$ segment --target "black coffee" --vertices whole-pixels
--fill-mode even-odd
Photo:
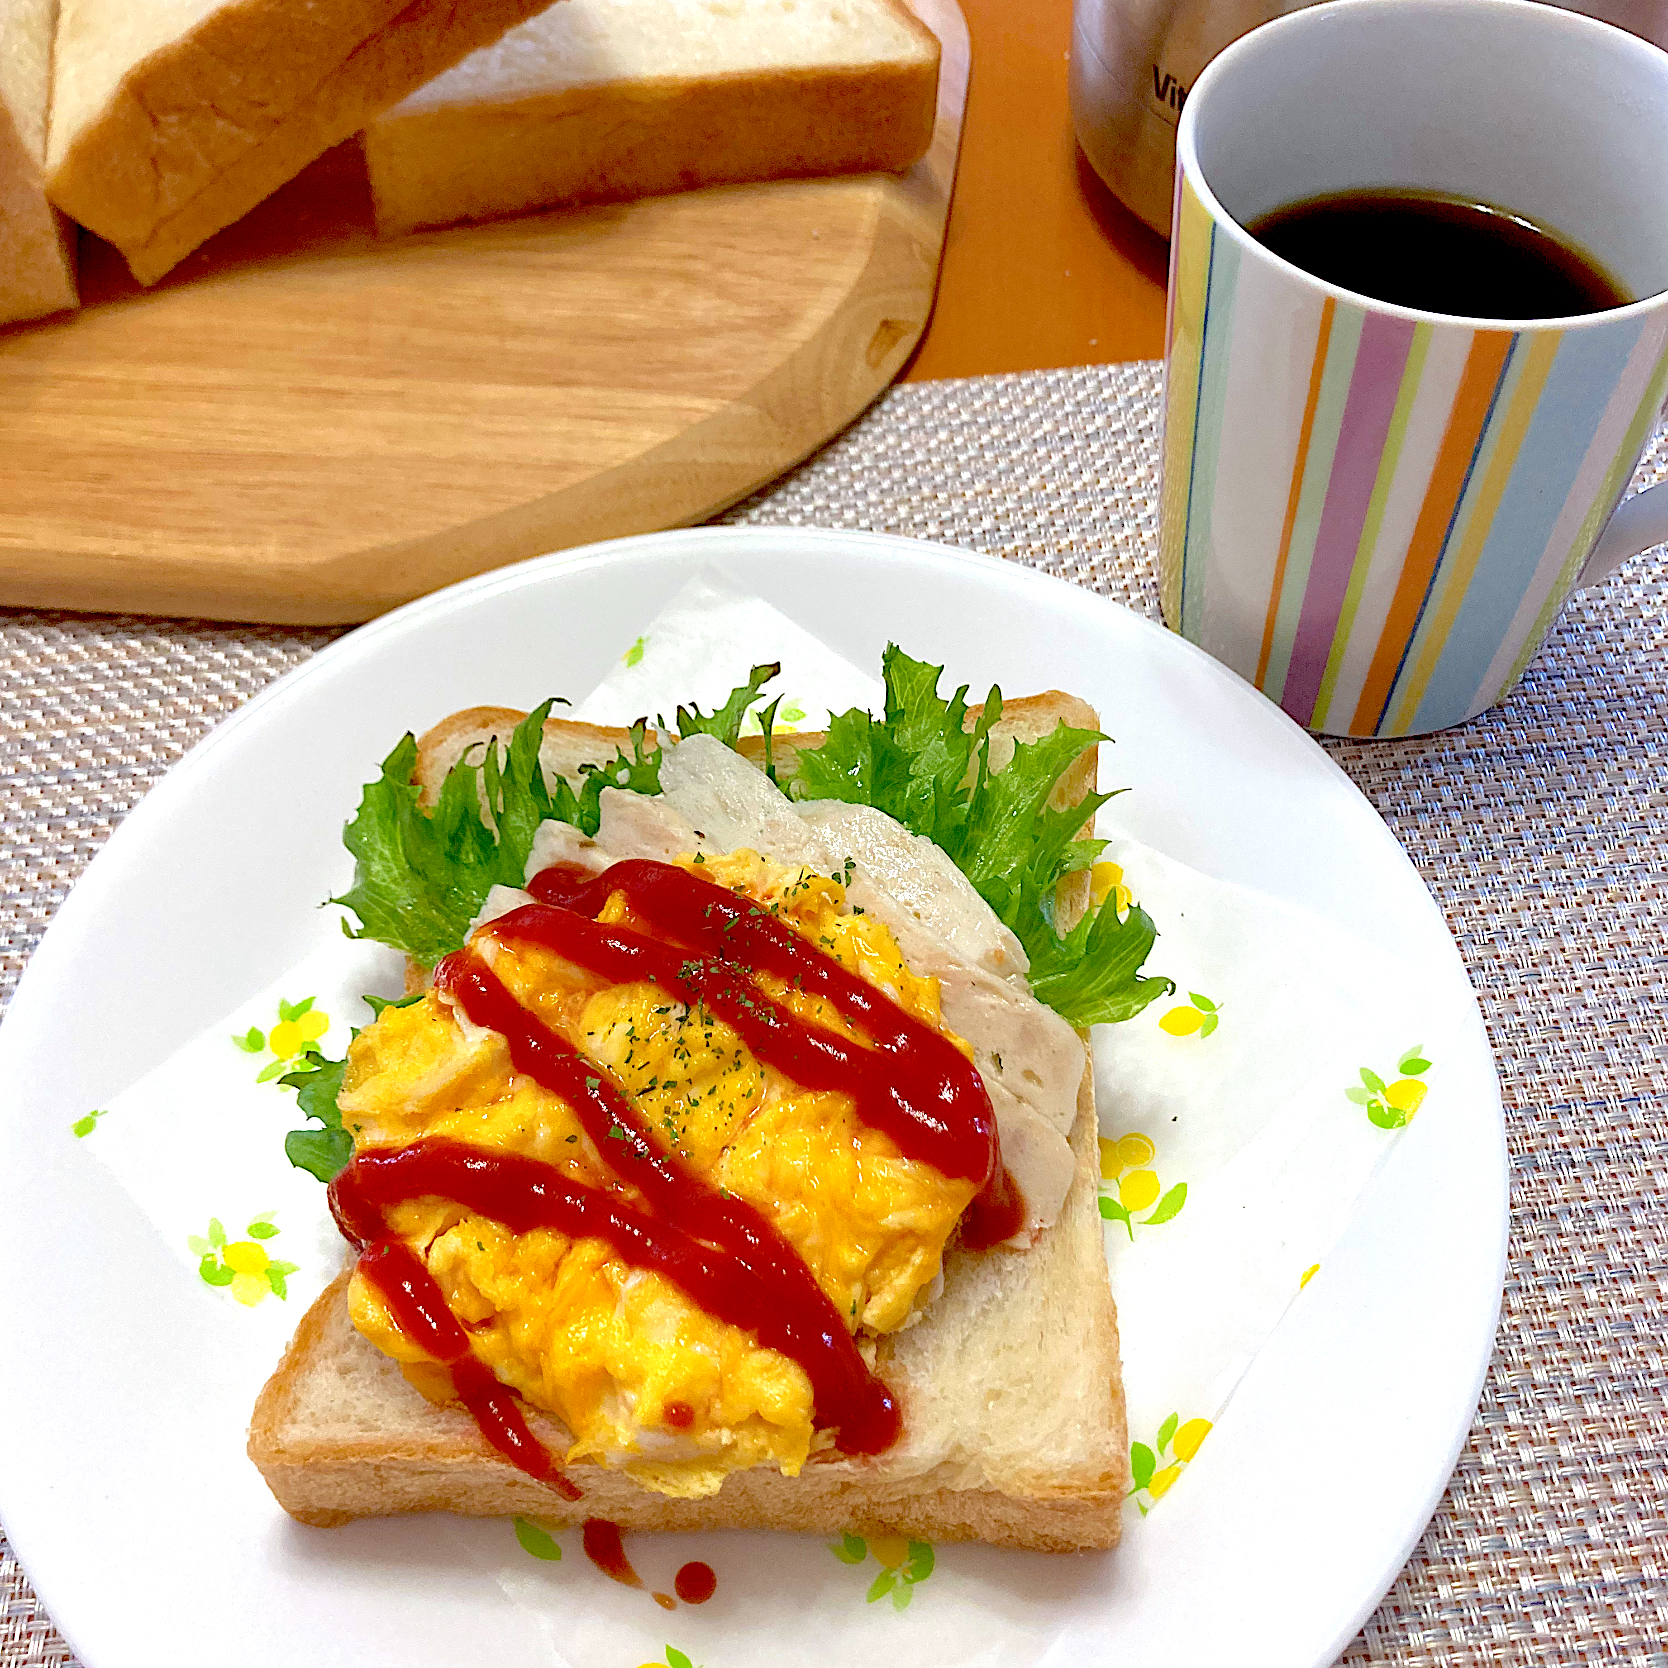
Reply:
[[[1507,319],[1553,318],[1621,307],[1633,300],[1596,259],[1568,240],[1527,219],[1491,205],[1435,193],[1395,190],[1362,190],[1304,199],[1249,222],[1246,228],[1264,246],[1321,280],[1383,301],[1444,314]]]

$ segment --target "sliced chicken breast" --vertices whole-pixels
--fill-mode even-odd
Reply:
[[[609,853],[575,827],[561,821],[544,821],[535,831],[523,877],[527,882],[544,869],[559,865],[577,867],[592,873],[599,872],[615,859]],[[611,791],[619,797],[642,800],[643,796]],[[605,802],[610,795],[606,791],[603,796]]]
[[[791,806],[816,837],[826,866],[838,869],[848,857],[857,861],[911,914],[930,925],[964,963],[1022,982],[1029,963],[1019,940],[998,918],[943,849],[930,840],[910,832],[891,817],[873,807],[834,801],[811,801]]]
[[[669,861],[681,855],[699,851],[711,853],[726,849],[708,842],[665,796],[653,797],[621,789],[605,789],[600,796],[601,817],[597,842],[614,857],[641,857]]]
[[[664,751],[659,774],[665,798],[715,850],[725,852],[747,846],[785,862],[818,863],[817,844],[785,795],[761,772],[712,735],[695,735]]]

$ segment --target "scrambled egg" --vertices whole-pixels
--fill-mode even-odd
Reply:
[[[441,1199],[403,1204],[390,1213],[391,1227],[420,1253],[483,1362],[530,1403],[558,1417],[573,1435],[567,1458],[622,1466],[648,1486],[676,1496],[711,1494],[731,1470],[772,1462],[792,1476],[831,1437],[815,1430],[810,1383],[799,1365],[701,1310],[668,1280],[621,1262],[604,1242],[543,1230],[517,1235]],[[935,1282],[947,1241],[975,1188],[902,1156],[889,1137],[857,1121],[849,1096],[802,1089],[756,1059],[727,1024],[647,983],[610,986],[542,947],[494,939],[489,924],[472,944],[518,999],[625,1088],[657,1134],[708,1179],[753,1203],[795,1249],[853,1332],[884,1333],[907,1325]],[[410,1007],[388,1009],[352,1043],[339,1104],[359,1150],[439,1136],[543,1160],[586,1185],[622,1188],[564,1101],[513,1069],[504,1038],[460,1021],[446,1001],[432,992]],[[848,908],[839,880],[742,852],[680,864],[761,904],[918,1018],[949,1035],[940,1017],[938,980],[912,974],[883,924]],[[451,1375],[402,1336],[371,1285],[356,1275],[350,1292],[354,1324],[436,1401],[452,1396]],[[764,974],[758,985],[799,1018],[863,1041],[832,1005]],[[616,892],[598,920],[648,932]]]

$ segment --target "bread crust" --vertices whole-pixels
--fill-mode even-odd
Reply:
[[[48,203],[43,179],[54,15],[53,0],[7,0],[0,4],[0,324],[39,317],[77,306],[74,231]]]
[[[919,1325],[879,1341],[876,1370],[899,1399],[906,1435],[896,1448],[867,1460],[818,1455],[793,1479],[765,1466],[730,1475],[716,1494],[697,1500],[672,1499],[644,1488],[622,1472],[586,1462],[572,1469],[585,1498],[572,1505],[498,1456],[461,1409],[434,1407],[350,1324],[345,1273],[311,1307],[255,1408],[248,1451],[282,1506],[301,1522],[328,1527],[362,1516],[438,1510],[478,1516],[529,1514],[559,1525],[598,1515],[639,1530],[762,1528],[819,1533],[896,1531],[934,1541],[969,1540],[1046,1552],[1111,1547],[1118,1541],[1129,1473],[1116,1315],[1106,1271],[1098,1206],[1099,1158],[1092,1069],[1085,1040],[1085,1066],[1071,1142],[1076,1169],[1059,1217],[1028,1252],[949,1253],[942,1292]],[[524,713],[483,706],[452,714],[421,737],[415,777],[430,801],[451,764],[469,748],[495,737],[502,745]],[[1016,742],[1035,739],[1062,722],[1098,730],[1094,709],[1072,696],[1051,692],[1005,703],[992,743],[998,769]],[[541,756],[547,768],[604,762],[629,741],[629,731],[550,719]],[[1097,752],[1091,748],[1059,784],[1056,803],[1073,804],[1094,788]],[[1075,920],[1087,903],[1088,877],[1074,874],[1059,897],[1063,924]],[[568,1432],[538,1409],[528,1409],[533,1432],[557,1453],[568,1446]],[[805,733],[777,738],[778,761],[822,739]],[[762,765],[762,739],[750,738],[740,750]]]
[[[447,774],[468,749],[494,741],[506,749],[515,728],[528,714],[514,709],[485,706],[461,710],[438,722],[418,739],[418,760],[412,777],[421,790],[419,804],[432,807]],[[546,772],[574,778],[583,764],[605,762],[630,746],[631,731],[617,727],[599,726],[553,717],[546,721],[540,757]]]

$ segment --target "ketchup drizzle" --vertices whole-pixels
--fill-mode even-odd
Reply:
[[[528,1427],[514,1396],[470,1350],[467,1334],[447,1306],[438,1285],[415,1253],[401,1241],[380,1237],[361,1252],[357,1267],[381,1294],[401,1331],[436,1359],[451,1367],[455,1390],[489,1442],[520,1469],[571,1501],[580,1498],[580,1490],[554,1465],[549,1454]],[[347,1236],[363,1246],[345,1223],[334,1182],[330,1194],[333,1211]]]
[[[646,1585],[624,1552],[620,1525],[606,1519],[588,1518],[582,1524],[582,1545],[586,1556],[601,1572],[625,1586],[642,1590]],[[674,1580],[674,1590],[678,1598],[692,1605],[709,1601],[716,1589],[716,1575],[706,1562],[690,1561],[679,1567]],[[676,1603],[670,1595],[656,1591],[651,1595],[662,1608],[673,1609]]]
[[[810,1377],[819,1427],[839,1426],[838,1444],[845,1453],[877,1453],[896,1439],[899,1416],[889,1393],[870,1373],[830,1302],[762,1218],[777,1261],[757,1263],[725,1244],[714,1249],[676,1220],[650,1216],[615,1193],[571,1181],[554,1167],[521,1155],[497,1153],[445,1139],[423,1138],[400,1148],[370,1149],[358,1155],[331,1185],[332,1209],[346,1238],[372,1247],[359,1266],[386,1293],[384,1266],[398,1252],[426,1286],[410,1304],[389,1300],[396,1319],[412,1339],[450,1363],[465,1360],[468,1339],[418,1258],[400,1242],[388,1240],[383,1212],[395,1204],[420,1197],[444,1197],[519,1234],[537,1227],[554,1228],[573,1238],[602,1238],[628,1264],[663,1274],[709,1315],[755,1333],[763,1344],[798,1362]],[[799,1276],[791,1283],[778,1276],[778,1267]],[[728,1203],[756,1216],[733,1198]]]
[[[700,1002],[733,1027],[755,1056],[805,1088],[837,1090],[850,1096],[862,1121],[887,1133],[906,1157],[930,1164],[948,1177],[973,1180],[982,1191],[963,1221],[963,1244],[981,1250],[1019,1231],[1024,1207],[1001,1163],[994,1113],[978,1071],[944,1035],[916,1018],[753,901],[668,863],[632,858],[594,876],[567,864],[545,869],[527,887],[546,907],[524,906],[492,921],[487,929],[500,938],[532,940],[614,983],[648,979],[687,1003]],[[800,1019],[767,997],[750,979],[753,971],[773,972],[811,994],[827,999],[872,1040],[868,1048]],[[623,893],[634,912],[658,929],[708,953],[695,955],[624,928],[599,926],[594,919],[614,892]]]
[[[481,1212],[516,1227],[499,1212],[517,1205],[516,1186],[530,1190],[541,1170],[547,1175],[546,1192],[561,1189],[586,1199],[583,1233],[605,1238],[631,1264],[661,1271],[707,1312],[758,1334],[762,1342],[799,1362],[811,1380],[820,1426],[839,1426],[837,1445],[845,1453],[879,1453],[896,1439],[900,1422],[891,1396],[869,1373],[843,1321],[804,1263],[755,1207],[716,1188],[675,1153],[658,1148],[637,1105],[609,1076],[517,1001],[491,971],[467,950],[447,958],[436,968],[435,985],[455,998],[471,1021],[504,1034],[515,1067],[567,1101],[597,1149],[658,1213],[652,1219],[608,1193],[570,1183],[551,1167],[499,1154],[492,1162],[529,1166],[521,1181],[482,1205]],[[490,1157],[465,1147],[472,1160]]]

